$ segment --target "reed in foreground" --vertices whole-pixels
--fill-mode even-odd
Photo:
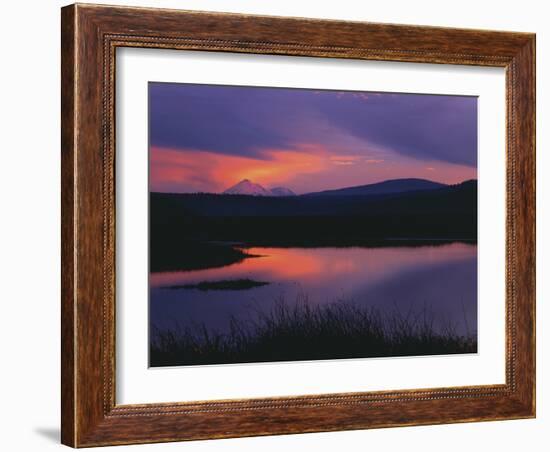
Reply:
[[[165,330],[154,328],[151,333],[150,354],[150,366],[169,366],[286,361],[426,355],[477,353],[477,337],[472,334],[460,335],[450,326],[435,325],[434,317],[426,307],[415,314],[411,312],[404,314],[397,311],[387,314],[375,309],[342,302],[320,305],[308,303],[307,297],[303,297],[295,303],[289,304],[282,299],[277,301],[272,309],[267,312],[257,312],[254,318],[246,320],[232,318],[227,332],[211,331],[205,325]]]

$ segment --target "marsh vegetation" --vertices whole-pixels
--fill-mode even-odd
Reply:
[[[344,301],[338,301],[324,305],[311,303],[306,295],[291,303],[280,297],[268,312],[257,312],[255,316],[247,319],[231,317],[227,332],[220,332],[202,325],[189,326],[166,330],[153,327],[150,348],[150,362],[152,366],[192,365],[329,359],[474,353],[478,350],[475,333],[459,334],[452,323],[438,321],[431,310],[427,308],[414,312],[402,312],[398,310],[385,313],[373,308]]]

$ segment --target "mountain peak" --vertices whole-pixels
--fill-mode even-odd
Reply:
[[[223,192],[223,194],[243,195],[262,196],[269,196],[269,192],[264,187],[259,184],[256,184],[247,179],[243,179]]]
[[[275,187],[270,190],[272,196],[296,196],[296,195],[293,191],[288,188],[284,187]]]
[[[445,187],[446,184],[436,182],[424,179],[414,178],[404,178],[400,179],[392,179],[365,185],[348,187],[339,189],[327,190],[319,192],[309,193],[305,196],[328,196],[335,195],[339,196],[352,195],[369,195],[392,194],[415,191],[430,190]]]
[[[261,185],[253,182],[248,179],[243,179],[238,183],[225,190],[222,194],[238,195],[259,196],[293,196],[296,194],[291,190],[285,187],[276,187],[270,190],[265,188]]]

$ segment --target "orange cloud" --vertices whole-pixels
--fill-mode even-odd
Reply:
[[[327,163],[323,149],[316,148],[316,152],[310,147],[306,146],[307,152],[288,150],[281,150],[269,149],[262,152],[265,159],[221,154],[212,152],[192,150],[181,150],[153,147],[150,152],[150,182],[152,191],[191,191],[220,192],[243,179],[247,178],[268,187],[286,183],[298,174],[302,175],[320,172],[326,167]]]
[[[345,166],[350,165],[354,165],[357,163],[363,162],[369,164],[377,164],[382,163],[386,160],[382,159],[370,158],[364,156],[356,155],[337,155],[335,156],[330,156],[329,158],[332,163],[336,165],[341,165]]]
[[[229,155],[206,151],[152,147],[150,151],[150,190],[164,192],[221,192],[243,179],[247,178],[266,187],[285,186],[298,193],[302,193],[368,184],[390,179],[416,177],[423,174],[428,175],[431,180],[447,183],[456,183],[477,177],[476,168],[439,162],[423,161],[402,157],[397,158],[389,151],[384,151],[388,158],[382,159],[375,155],[336,154],[321,145],[300,143],[292,149],[265,149],[256,157]]]
[[[336,165],[352,165],[358,162],[362,158],[361,156],[351,155],[339,155],[335,156],[330,156],[329,158],[332,163]]]

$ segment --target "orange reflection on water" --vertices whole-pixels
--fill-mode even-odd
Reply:
[[[150,274],[150,282],[152,287],[177,284],[184,282],[198,280],[202,281],[244,278],[248,277],[252,274],[256,277],[268,278],[272,280],[305,278],[312,275],[317,275],[322,271],[323,261],[312,253],[302,252],[297,252],[297,248],[251,248],[244,251],[253,256],[240,262],[223,267],[201,270],[177,272],[156,273]]]
[[[156,287],[196,282],[247,278],[271,282],[279,282],[298,281],[306,286],[332,284],[343,286],[360,284],[372,284],[406,270],[422,266],[448,262],[474,257],[478,251],[476,246],[458,243],[439,246],[367,248],[358,247],[340,248],[267,248],[255,247],[244,250],[249,254],[257,256],[223,267],[191,271],[156,273],[150,275],[150,287]]]

